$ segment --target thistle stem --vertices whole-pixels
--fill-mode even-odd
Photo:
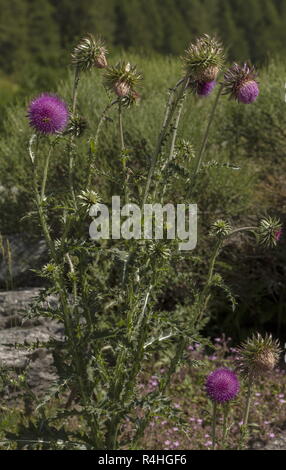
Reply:
[[[223,450],[225,448],[225,444],[227,436],[228,429],[227,426],[228,422],[228,418],[229,408],[228,403],[224,405],[223,412],[223,431],[222,446]]]
[[[125,149],[124,137],[123,128],[122,110],[122,107],[120,101],[118,106],[119,122],[119,128],[120,138],[121,150],[124,151]]]
[[[176,92],[177,88],[182,85],[180,90],[176,99],[173,99],[173,95],[171,94],[167,104],[163,123],[158,139],[155,151],[152,158],[146,185],[143,199],[142,206],[143,207],[148,197],[149,192],[157,161],[160,154],[162,145],[167,133],[168,128],[171,122],[175,112],[178,104],[182,98],[185,92],[189,79],[188,77],[183,78],[185,79],[179,81],[175,87],[171,91],[172,93]]]
[[[194,176],[195,177],[196,177],[200,169],[204,154],[208,140],[211,126],[213,122],[215,114],[219,101],[221,94],[223,90],[223,85],[221,85],[219,89],[214,103],[212,109],[210,116],[205,133],[203,139],[199,153],[195,163]]]
[[[118,100],[114,100],[114,101],[108,104],[103,111],[100,117],[96,132],[94,139],[91,138],[89,142],[90,142],[90,159],[88,172],[87,183],[87,187],[90,188],[92,180],[93,174],[93,162],[91,157],[96,155],[100,133],[102,129],[103,124],[107,118],[107,114],[109,110],[110,110],[112,106],[118,103]]]
[[[199,302],[198,313],[197,322],[199,322],[202,317],[205,310],[207,306],[209,299],[209,292],[212,282],[216,261],[221,249],[222,243],[222,239],[218,240],[215,246],[214,251],[211,258],[210,263],[209,269],[206,282],[199,298]]]
[[[215,450],[216,440],[216,429],[217,411],[217,403],[215,402],[213,402],[213,408],[212,425],[212,450]]]
[[[249,376],[248,380],[247,391],[246,403],[243,421],[243,426],[247,427],[248,425],[251,402],[252,394],[252,389],[253,381],[251,377]]]
[[[69,139],[68,148],[69,170],[69,183],[70,189],[75,206],[76,206],[76,199],[74,190],[73,173],[74,162],[73,147],[74,136],[71,134]],[[76,67],[75,72],[73,85],[72,100],[72,113],[74,117],[76,111],[77,99],[78,89],[80,77],[80,71],[78,67]]]
[[[47,180],[49,167],[50,158],[56,142],[55,142],[51,144],[47,157],[45,163],[44,171],[43,176],[41,191],[41,199],[44,200],[46,187]]]

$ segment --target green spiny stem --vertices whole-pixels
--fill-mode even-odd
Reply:
[[[243,418],[243,424],[241,427],[241,434],[239,443],[238,448],[238,450],[242,450],[245,446],[245,443],[247,439],[248,435],[248,426],[250,410],[253,386],[253,377],[249,374],[247,382],[247,392],[245,406]]]
[[[199,297],[198,306],[198,314],[197,321],[198,323],[201,319],[204,313],[208,303],[209,299],[209,293],[212,282],[216,261],[221,249],[223,241],[224,240],[220,239],[216,242],[215,247],[213,253],[211,257],[210,264],[209,268],[206,282],[202,291]]]
[[[214,103],[212,109],[210,116],[205,133],[203,139],[200,150],[197,157],[195,161],[194,176],[195,177],[196,177],[200,169],[203,158],[207,143],[210,131],[211,126],[213,122],[215,114],[219,101],[221,95],[223,90],[223,85],[221,85],[218,92]]]
[[[163,174],[164,170],[169,162],[173,159],[178,129],[184,104],[186,97],[186,90],[182,97],[178,106],[178,110],[176,119],[174,124],[171,143],[170,148],[169,156],[162,168],[161,174]],[[157,182],[154,192],[153,199],[155,199],[158,188],[158,186],[159,182]],[[166,184],[165,184],[162,191],[162,201],[166,190]],[[187,89],[188,84],[187,82],[186,87]]]
[[[122,153],[125,149],[124,135],[123,130],[123,126],[122,111],[122,107],[120,102],[119,101],[118,109],[119,127],[120,141],[121,149]]]
[[[74,77],[73,85],[72,100],[72,111],[73,115],[75,114],[77,102],[77,96],[79,83],[80,77],[80,69],[77,67],[76,66]]]
[[[172,96],[170,97],[166,107],[165,115],[162,127],[160,132],[155,151],[152,158],[146,185],[143,199],[142,206],[146,203],[155,169],[158,158],[160,154],[162,145],[167,133],[168,128],[172,120],[178,104],[182,98],[186,88],[189,81],[189,77],[185,77],[184,79],[179,81],[172,91],[175,92],[180,85],[181,87],[177,96],[174,100]]]
[[[242,227],[240,228],[239,228],[232,230],[230,234],[227,236],[231,236],[237,233],[245,231],[255,231],[259,228],[257,227]]]
[[[57,142],[57,137],[56,140],[52,143],[51,144],[46,158],[45,163],[43,177],[41,191],[41,199],[44,200],[45,196],[46,186],[48,174],[50,158],[53,150]]]
[[[226,403],[223,408],[223,432],[222,445],[222,449],[226,448],[225,447],[226,440],[228,431],[228,419],[229,409],[229,405],[230,404]]]
[[[87,185],[88,189],[90,189],[92,181],[93,173],[93,165],[92,156],[94,160],[94,157],[97,151],[99,138],[102,127],[107,118],[108,111],[112,108],[112,106],[118,103],[118,100],[114,100],[114,101],[108,104],[103,111],[100,117],[96,133],[94,139],[90,139],[90,145],[93,149],[94,150],[90,150],[90,158],[88,174],[87,181]]]
[[[76,304],[77,300],[77,283],[75,277],[74,279],[75,274],[75,270],[70,256],[69,253],[65,253],[67,254],[65,255],[68,262],[70,268],[70,272],[73,278],[72,282],[73,286],[73,291],[74,301]]]
[[[71,194],[76,208],[77,205],[74,189],[73,174],[74,160],[73,147],[74,137],[71,133],[68,144],[68,149],[67,154],[68,152],[69,168],[69,183]],[[72,100],[72,113],[74,116],[76,111],[77,99],[78,89],[80,77],[80,69],[76,66],[73,85]]]
[[[253,380],[251,376],[248,377],[247,392],[246,403],[244,415],[243,420],[243,424],[246,428],[248,426],[249,416],[251,403],[252,391],[253,384]]]
[[[186,97],[186,89],[185,91],[179,103],[178,108],[177,116],[175,122],[173,129],[173,133],[172,138],[169,155],[168,161],[170,161],[173,159],[174,155],[175,145],[176,143],[177,133],[180,121],[183,108]],[[188,84],[186,84],[186,88],[187,88]]]
[[[217,403],[215,402],[213,402],[213,408],[212,425],[212,450],[215,450],[216,442],[216,429],[217,411]]]

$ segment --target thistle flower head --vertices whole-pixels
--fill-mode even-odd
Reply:
[[[205,82],[211,82],[216,80],[218,74],[224,63],[224,52],[221,43],[214,38],[204,34],[201,38],[199,38],[187,49],[183,58],[184,64],[184,70],[187,76],[194,80]]]
[[[274,235],[276,242],[279,242],[283,234],[283,230],[282,228],[278,230],[277,230]]]
[[[264,338],[258,333],[245,341],[238,349],[239,359],[239,367],[244,375],[254,377],[264,374],[274,369],[279,359],[281,352],[278,340],[273,340],[272,335],[266,335]]]
[[[217,83],[214,79],[213,81],[205,82],[199,81],[201,82],[196,82],[196,94],[202,97],[206,97],[210,95],[214,89]]]
[[[258,238],[259,242],[262,246],[271,247],[275,247],[280,239],[282,234],[282,227],[281,223],[279,219],[269,217],[261,220],[258,230]]]
[[[44,134],[54,134],[63,131],[67,125],[69,117],[69,113],[67,105],[59,98],[51,94],[45,93],[32,100],[28,109],[28,115],[30,126],[34,128],[38,132]]]
[[[229,94],[236,100],[245,104],[249,104],[254,102],[257,98],[259,94],[259,85],[257,79],[257,75],[255,71],[254,67],[249,67],[246,63],[242,66],[235,64],[225,73],[223,82],[224,88],[224,94]]]
[[[92,205],[99,203],[101,200],[101,199],[98,193],[92,190],[87,190],[89,191],[81,191],[81,192],[78,196],[78,197],[80,200],[80,206],[86,210],[88,213]]]
[[[85,37],[81,39],[77,46],[74,49],[71,55],[72,64],[80,70],[85,71],[89,70],[94,67],[99,68],[107,68],[107,62],[106,58],[107,50],[102,40],[98,38],[96,40],[93,35],[90,34]]]
[[[75,137],[79,137],[83,134],[87,127],[87,121],[82,117],[78,115],[71,117],[70,123],[68,127],[67,132],[75,136]]]
[[[234,372],[227,368],[219,368],[210,374],[207,378],[205,386],[206,386],[206,391],[208,395],[211,400],[216,402],[223,403],[227,402],[235,398],[239,391],[239,382],[237,377]]]
[[[111,91],[116,93],[119,98],[123,98],[135,96],[137,96],[136,87],[142,79],[142,75],[137,72],[136,66],[133,66],[129,63],[121,62],[113,66],[107,67],[104,77],[104,82],[106,87]]]
[[[211,228],[210,233],[211,236],[217,238],[223,238],[230,234],[232,228],[231,226],[227,221],[220,219],[218,220],[212,224]]]

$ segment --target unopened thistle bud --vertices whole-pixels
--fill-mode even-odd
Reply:
[[[258,239],[259,243],[263,246],[270,247],[275,247],[280,239],[282,234],[282,226],[280,220],[275,218],[268,217],[268,218],[261,220],[258,230]]]
[[[92,190],[87,190],[89,191],[81,191],[81,192],[78,196],[78,197],[80,200],[80,206],[85,209],[86,212],[88,213],[91,207],[92,206],[100,202],[102,200],[101,199],[98,193]]]
[[[107,62],[106,58],[107,50],[104,44],[101,39],[96,39],[90,34],[80,40],[79,44],[75,47],[71,56],[72,58],[72,64],[80,70],[85,71],[89,70],[94,67],[102,69],[107,67]]]
[[[87,121],[83,118],[82,117],[77,115],[71,118],[70,123],[67,130],[68,133],[71,134],[76,137],[80,137],[83,134],[87,127]]]
[[[257,98],[259,94],[259,85],[257,79],[257,75],[254,67],[250,67],[246,64],[242,66],[235,64],[224,74],[224,90],[223,94],[229,94],[235,99],[239,102],[246,104],[253,103]]]
[[[253,336],[244,342],[238,350],[239,358],[238,357],[239,367],[243,374],[253,378],[264,374],[274,369],[278,362],[281,352],[278,340],[273,340],[272,335],[266,335],[264,338],[259,334]]]
[[[186,50],[185,55],[183,59],[184,63],[184,70],[187,76],[192,80],[203,82],[211,82],[216,80],[217,76],[223,65],[224,61],[224,52],[221,43],[214,38],[209,37],[208,35],[205,35],[200,38]]]
[[[219,239],[224,238],[230,234],[232,229],[231,225],[226,221],[220,219],[213,223],[211,227],[210,234],[212,237],[221,238]]]
[[[132,96],[132,94],[137,94],[135,88],[139,83],[142,78],[141,74],[137,73],[136,66],[133,66],[129,63],[120,62],[117,65],[108,67],[105,72],[104,81],[105,85],[110,91],[114,92],[119,98],[123,98],[128,96]]]

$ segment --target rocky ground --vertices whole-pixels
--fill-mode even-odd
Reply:
[[[56,322],[49,319],[39,319],[29,320],[24,318],[24,312],[28,307],[32,300],[39,292],[39,288],[32,288],[6,292],[0,292],[0,363],[12,368],[18,374],[28,369],[28,384],[38,391],[44,391],[56,377],[55,368],[54,370],[52,355],[42,348],[37,348],[33,350],[22,349],[15,345],[22,344],[27,345],[38,342],[42,343],[48,341],[50,337],[59,338],[63,336],[63,331],[60,325]],[[55,302],[55,299],[50,299],[50,302]]]

